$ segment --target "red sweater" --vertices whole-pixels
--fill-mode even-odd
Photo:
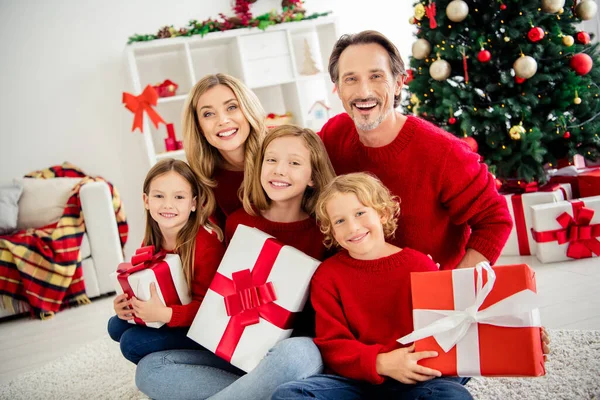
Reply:
[[[194,266],[194,275],[192,279],[192,302],[186,305],[175,305],[171,306],[172,312],[172,316],[170,321],[167,325],[171,327],[186,327],[191,325],[224,254],[224,246],[215,233],[209,233],[204,227],[200,227],[196,239]]]
[[[232,171],[216,167],[213,178],[217,181],[217,185],[213,190],[216,199],[217,207],[215,213],[217,224],[223,229],[225,225],[226,218],[238,209],[242,207],[242,204],[237,193],[243,181],[244,175],[244,171]]]
[[[402,347],[396,340],[411,332],[413,328],[412,307],[410,288],[410,272],[437,271],[434,262],[424,254],[405,247],[401,252],[375,260],[354,260],[344,249],[320,265],[311,282],[311,297],[313,306],[316,312],[316,336],[314,340],[322,355],[326,368],[339,375],[380,385],[385,379],[376,372],[376,355]]]
[[[255,216],[251,216],[242,208],[230,215],[226,222],[225,235],[228,244],[231,239],[239,223],[240,224],[256,228],[274,237],[286,245],[291,246],[318,260],[323,260],[325,255],[326,249],[323,243],[323,236],[318,227],[315,220],[309,217],[302,221],[287,223],[272,222],[259,215]]]
[[[399,247],[410,247],[429,255],[445,269],[454,269],[464,255],[466,248],[471,248],[481,253],[492,263],[496,261],[510,233],[512,221],[504,198],[497,193],[494,177],[487,171],[487,166],[479,161],[479,156],[470,150],[464,142],[426,121],[410,115],[392,143],[378,148],[366,147],[361,143],[352,119],[345,112],[330,119],[319,134],[324,143],[337,174],[366,171],[375,174],[401,201],[401,212],[395,238],[389,241]]]

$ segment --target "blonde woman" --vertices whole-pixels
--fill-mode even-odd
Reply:
[[[216,218],[219,225],[223,228],[226,217],[241,207],[241,187],[243,180],[248,178],[254,168],[254,159],[266,130],[265,123],[265,113],[256,95],[239,80],[229,75],[219,73],[203,77],[191,90],[184,108],[183,123],[184,146],[187,160],[201,182],[213,189],[217,205]]]

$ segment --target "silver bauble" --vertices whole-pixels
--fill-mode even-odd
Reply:
[[[524,79],[529,79],[534,76],[537,71],[537,64],[536,60],[532,57],[528,56],[521,56],[514,62],[513,67],[517,76]]]
[[[448,5],[446,9],[446,14],[451,21],[456,22],[460,22],[464,20],[467,16],[469,12],[469,8],[466,2],[462,0],[452,0]]]
[[[584,0],[576,6],[575,11],[577,17],[583,20],[590,20],[594,18],[597,12],[597,5],[594,1],[590,0]]]
[[[428,57],[431,51],[431,46],[429,42],[425,39],[418,39],[413,43],[412,50],[412,54],[414,58],[420,60],[424,59]]]
[[[444,81],[450,76],[451,72],[451,68],[450,64],[446,61],[442,59],[439,59],[432,63],[430,67],[429,72],[432,78],[438,81]]]
[[[557,13],[564,7],[565,1],[566,0],[542,0],[542,5],[541,7],[543,12],[550,13]]]

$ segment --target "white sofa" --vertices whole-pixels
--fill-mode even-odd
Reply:
[[[80,197],[86,229],[80,249],[82,261],[83,275],[87,294],[90,299],[114,291],[114,287],[109,275],[116,270],[118,264],[124,260],[120,242],[117,224],[109,188],[105,182],[91,182],[82,186],[80,190]],[[19,228],[36,226],[26,226],[27,222],[23,224],[31,214],[39,213],[41,208],[45,207],[54,199],[64,199],[65,204],[69,196],[70,188],[78,181],[71,178],[55,178],[53,179],[35,179],[35,189],[25,185],[19,203],[19,211],[18,224]],[[10,311],[0,308],[0,318],[12,315]],[[74,184],[57,184],[62,179],[71,179]],[[48,213],[44,209],[42,213]]]

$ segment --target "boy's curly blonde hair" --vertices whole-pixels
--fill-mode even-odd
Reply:
[[[397,220],[400,213],[400,199],[396,196],[392,195],[388,188],[383,185],[379,179],[367,173],[350,173],[352,174],[340,175],[335,178],[327,185],[318,198],[315,212],[318,223],[319,222],[321,232],[325,235],[324,243],[327,248],[331,248],[331,246],[339,246],[333,235],[333,230],[332,223],[326,210],[326,205],[332,197],[339,193],[347,194],[350,193],[355,194],[359,201],[364,205],[372,208],[376,210],[380,217],[385,217],[385,221],[382,225],[385,238],[393,238],[397,227]]]

